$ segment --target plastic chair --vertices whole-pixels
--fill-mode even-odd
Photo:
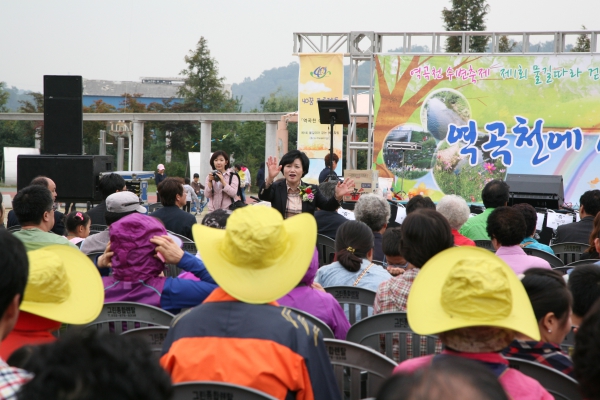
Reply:
[[[168,234],[169,234],[178,238],[185,244],[186,243],[193,243],[195,242],[191,239],[182,235],[175,233],[171,231],[167,230]]]
[[[495,250],[492,244],[491,240],[476,240],[474,241],[477,247],[480,247],[495,252]]]
[[[176,266],[175,264],[165,264],[165,269],[164,273],[165,277],[169,277],[176,278],[184,271]]]
[[[334,261],[335,251],[335,240],[327,236],[318,233],[317,238],[317,248],[319,256],[319,267],[330,264]]]
[[[276,398],[258,390],[234,384],[222,382],[202,381],[196,381],[192,382],[186,382],[173,385],[174,392],[172,400],[218,399],[223,399],[234,400],[238,399],[251,400],[277,400]]]
[[[96,261],[97,257],[105,253],[101,252],[93,252],[95,253],[91,253],[87,254],[88,258],[95,264],[96,264]]]
[[[576,261],[580,260],[582,254],[589,246],[588,244],[572,242],[564,242],[566,243],[561,243],[550,246],[554,252],[556,256],[562,260],[565,265],[569,264]]]
[[[331,328],[323,321],[313,315],[301,310],[291,307],[283,306],[279,306],[283,309],[282,312],[285,318],[293,318],[297,320],[303,325],[303,319],[307,320],[320,329],[322,333],[324,338],[334,339],[335,337],[333,332]],[[287,313],[290,310],[298,315],[292,317],[291,313]]]
[[[583,399],[579,391],[579,386],[576,380],[554,369],[535,362],[514,358],[505,357],[509,362],[509,366],[536,380],[557,400],[576,400]]]
[[[538,257],[543,259],[549,262],[549,263],[552,268],[556,268],[564,266],[563,261],[559,258],[551,254],[541,250],[527,248],[523,248],[523,249],[527,255]]]
[[[358,321],[368,317],[368,308],[373,306],[375,298],[376,292],[363,288],[351,286],[334,286],[330,287],[326,287],[325,291],[333,295],[343,308],[346,309],[343,305],[347,304],[349,309],[348,315],[350,324],[352,325]],[[357,306],[359,307],[360,313],[357,313]],[[360,314],[358,318],[356,314]]]
[[[162,204],[159,202],[155,203],[153,203],[148,205],[148,213],[152,213],[153,212],[160,208],[162,208]]]
[[[332,365],[337,384],[345,399],[356,400],[375,396],[379,390],[382,384],[388,377],[392,375],[393,370],[397,364],[388,358],[369,348],[361,345],[340,340],[332,339],[325,339],[324,341]]]
[[[105,303],[98,318],[84,328],[89,329],[96,329],[101,332],[107,332],[120,334],[126,331],[143,327],[154,326],[164,326],[168,327],[173,319],[174,315],[166,311],[156,307],[144,304],[132,302],[115,302],[111,303]]]
[[[154,326],[150,327],[144,327],[125,331],[121,335],[133,336],[139,338],[149,346],[153,354],[159,358],[162,352],[162,348],[168,332],[169,327],[165,326]]]
[[[91,230],[99,232],[106,230],[108,227],[107,225],[97,224],[91,224],[90,229]]]
[[[6,229],[10,232],[16,232],[21,230],[21,226],[19,225],[14,225],[9,228]]]
[[[390,312],[372,316],[364,319],[351,326],[347,334],[346,340],[355,343],[366,346],[385,355],[396,362],[400,362],[412,357],[435,354],[437,337],[433,336],[422,336],[413,332],[410,327],[405,312]],[[395,333],[398,337],[399,360],[396,360],[393,354],[393,337]],[[411,354],[409,357],[407,342],[407,335],[412,334],[411,345]],[[422,348],[424,342],[425,346],[424,352]]]

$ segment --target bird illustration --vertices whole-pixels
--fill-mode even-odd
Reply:
[[[595,177],[592,181],[588,182],[591,188],[594,189],[595,189],[598,183],[600,183],[600,178],[596,177]]]

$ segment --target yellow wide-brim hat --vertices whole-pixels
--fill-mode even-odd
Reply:
[[[200,255],[212,277],[223,290],[236,299],[246,303],[263,304],[279,299],[293,289],[300,281],[305,274],[312,259],[316,242],[317,228],[313,215],[305,213],[284,220],[279,212],[272,208],[247,206],[234,211],[228,219],[225,230],[198,225],[193,225],[193,236]]]
[[[447,249],[431,258],[420,271],[414,281],[407,300],[407,314],[409,325],[414,332],[423,335],[435,334],[461,328],[480,326],[488,326],[506,328],[523,334],[535,340],[540,340],[539,328],[528,296],[522,284],[514,272],[504,261],[488,250],[475,247],[464,246]]]
[[[29,266],[29,276],[20,310],[59,322],[78,325],[90,323],[96,319],[100,313],[104,302],[104,289],[101,277],[96,267],[87,256],[78,250],[66,245],[52,245],[28,252]]]

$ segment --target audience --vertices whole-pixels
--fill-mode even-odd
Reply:
[[[519,203],[512,206],[512,207],[520,212],[523,216],[525,220],[526,226],[526,232],[525,237],[519,245],[523,248],[527,248],[540,250],[555,255],[555,254],[551,247],[538,242],[534,237],[536,232],[537,220],[537,213],[534,207],[527,203]]]
[[[575,347],[573,355],[574,369],[574,374],[579,384],[580,390],[584,399],[600,399],[600,366],[598,362],[600,358],[600,301],[596,301],[584,319],[575,337]]]
[[[391,275],[396,276],[404,273],[408,265],[408,263],[402,254],[400,249],[401,239],[401,227],[395,228],[388,228],[384,234],[382,240],[382,249],[385,257],[386,269]]]
[[[112,224],[110,228],[110,244],[107,254],[111,261],[104,259],[98,261],[99,266],[109,262],[113,272],[111,276],[103,277],[105,302],[130,301],[147,304],[175,313],[179,312],[181,308],[193,307],[201,303],[216,288],[216,284],[206,269],[202,261],[181,249],[167,234],[165,228],[158,219],[137,213],[133,213]],[[165,268],[165,263],[173,264],[182,269],[193,273],[200,281],[161,276]],[[156,253],[160,253],[163,259],[158,258]]]
[[[89,210],[87,214],[91,217],[92,224],[99,225],[108,225],[105,221],[106,203],[106,199],[111,195],[115,193],[125,191],[127,190],[125,181],[121,175],[114,173],[103,175],[98,184],[98,187],[102,195],[102,201],[97,205]]]
[[[589,245],[588,249],[582,254],[581,259],[585,259],[596,260],[600,259],[600,213],[598,213],[594,219],[593,228],[588,241]]]
[[[463,226],[470,216],[470,209],[466,202],[462,197],[455,195],[446,195],[437,204],[436,210],[448,220],[454,240],[455,245],[460,246],[475,246],[475,242],[459,233],[459,229]]]
[[[472,240],[491,240],[486,229],[488,217],[495,208],[503,206],[506,206],[509,198],[509,187],[504,181],[498,180],[492,180],[486,184],[482,192],[482,200],[486,209],[484,212],[474,217],[468,219],[464,224],[459,231],[461,234]]]
[[[32,349],[32,355],[23,366],[35,376],[24,386],[18,395],[19,400],[42,399],[56,399],[99,400],[103,399],[120,400],[142,399],[149,400],[170,400],[173,392],[169,377],[156,362],[155,357],[146,344],[138,339],[126,336],[110,334],[100,334],[94,330],[69,332],[54,343]]]
[[[23,300],[20,306],[21,311],[15,326],[11,333],[3,340],[0,346],[0,354],[3,359],[7,359],[14,351],[25,345],[47,343],[56,340],[52,333],[60,328],[61,323],[80,325],[92,322],[100,313],[104,299],[101,279],[94,264],[81,251],[62,245],[53,245],[28,252],[29,268],[29,274]]]
[[[413,332],[422,335],[437,335],[445,346],[442,356],[454,356],[467,358],[481,362],[482,368],[487,368],[494,373],[511,399],[549,399],[553,398],[537,381],[508,366],[508,362],[499,352],[512,342],[516,331],[535,340],[540,340],[538,324],[524,288],[512,270],[500,259],[488,250],[467,246],[448,249],[431,258],[423,268],[412,286],[407,305],[407,315]],[[430,365],[436,362],[433,354],[404,361],[395,368],[395,373],[410,373]]]
[[[40,185],[31,185],[20,190],[13,200],[13,210],[22,229],[13,233],[17,238],[23,242],[28,252],[46,246],[54,244],[61,244],[68,245],[76,249],[77,247],[64,237],[51,232],[50,231],[55,224],[55,213],[52,208],[54,203],[51,192],[46,188]]]
[[[599,189],[587,191],[580,197],[580,206],[579,211],[580,221],[562,225],[557,228],[556,237],[553,242],[556,244],[566,242],[587,243],[593,228],[593,222],[595,217],[600,211],[600,190]]]
[[[354,208],[355,219],[366,224],[373,231],[374,241],[374,247],[373,260],[380,261],[384,261],[384,255],[382,249],[382,236],[386,229],[391,214],[390,205],[384,198],[375,194],[363,194],[359,199]]]
[[[5,230],[0,230],[0,340],[4,340],[9,335],[16,323],[19,315],[19,307],[22,301],[28,277],[29,263],[24,245],[10,233]],[[22,385],[32,378],[31,374],[19,368],[10,367],[5,361],[5,357],[0,354],[0,398],[13,400]]]
[[[152,213],[151,216],[158,218],[163,222],[166,229],[172,232],[186,237],[192,239],[192,226],[197,223],[195,216],[180,209],[186,204],[186,197],[184,193],[183,182],[180,178],[165,178],[158,187],[158,189],[163,207]]]
[[[298,285],[287,294],[276,301],[281,305],[295,308],[306,312],[320,319],[331,328],[334,333],[336,339],[345,340],[350,324],[341,307],[337,300],[330,294],[325,292],[320,285],[314,283],[315,276],[319,267],[318,251],[315,249],[312,259],[307,272]]]
[[[405,207],[407,215],[421,208],[426,208],[435,210],[437,205],[432,201],[430,197],[419,195],[415,195],[407,202]]]
[[[571,313],[572,297],[561,274],[554,271],[538,268],[533,268],[526,271],[524,277],[521,281],[530,300],[539,327],[540,341],[535,340],[523,334],[517,333],[515,338],[509,347],[503,350],[504,356],[519,358],[536,362],[573,377],[573,364],[569,356],[562,351],[560,346],[571,329]]]
[[[163,347],[162,365],[175,383],[190,381],[222,381],[255,388],[277,398],[336,399],[341,398],[322,337],[317,328],[309,322],[301,323],[294,314],[284,314],[274,301],[292,290],[305,274],[314,252],[316,240],[316,224],[312,215],[302,214],[284,220],[279,211],[266,207],[244,207],[233,212],[224,231],[196,224],[193,229],[196,243],[209,271],[220,285],[202,304],[183,315],[172,324]]]
[[[337,154],[333,153],[332,163],[330,163],[331,155],[329,152],[325,155],[324,160],[325,166],[323,170],[319,174],[318,182],[321,184],[326,181],[328,177],[332,174],[335,178],[330,180],[333,181],[339,180],[337,174],[335,171],[337,167],[338,161],[339,163],[339,158]]]
[[[521,247],[520,244],[526,236],[526,224],[525,219],[519,210],[512,207],[503,206],[494,209],[489,215],[486,229],[489,236],[496,251],[496,255],[505,261],[513,270],[517,274],[522,274],[526,269],[537,267],[542,268],[551,269],[550,263],[538,257],[527,255]]]
[[[80,243],[90,235],[91,220],[88,214],[84,212],[75,211],[65,216],[65,225],[67,233],[66,238],[72,243],[76,245],[80,244]]]
[[[320,209],[314,213],[317,224],[318,234],[320,234],[335,239],[337,230],[344,222],[349,221],[345,217],[337,212],[339,208],[339,202],[338,207],[334,210],[329,211]],[[327,181],[329,182],[324,182],[319,185],[319,190],[326,199],[335,196],[335,189],[337,185],[337,181]]]
[[[600,265],[589,264],[587,265],[581,265],[576,267],[569,276],[568,287],[571,292],[573,298],[572,315],[572,324],[576,327],[580,326],[584,317],[585,317],[592,306],[600,297]]]

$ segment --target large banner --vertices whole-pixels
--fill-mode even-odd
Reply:
[[[320,124],[317,100],[343,100],[343,54],[300,54],[299,90],[298,143],[298,149],[306,153],[311,160],[309,174],[303,179],[311,183],[317,183],[320,171],[325,167],[324,156],[330,152],[330,138],[329,125]],[[342,162],[343,130],[342,125],[335,125],[334,132],[334,152],[340,158],[336,172],[341,175]]]
[[[486,182],[495,179],[504,179],[508,173],[551,175],[563,175],[566,202],[578,203],[580,195],[587,190],[600,188],[600,58],[587,55],[523,56],[413,56],[377,55],[376,62],[375,127],[373,168],[377,168],[380,177],[394,177],[393,190],[406,192],[405,198],[422,193],[437,201],[445,194],[458,194],[470,202],[481,202],[481,191]],[[423,150],[403,152],[387,147],[390,142],[419,142]]]

